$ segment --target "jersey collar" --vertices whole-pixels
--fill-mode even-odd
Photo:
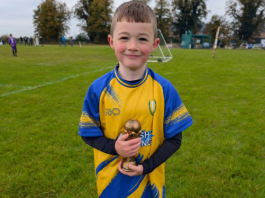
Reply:
[[[124,80],[119,76],[118,71],[119,64],[118,63],[114,70],[115,74],[115,76],[118,82],[122,85],[130,88],[134,88],[139,86],[143,84],[146,80],[148,76],[148,70],[146,67],[145,72],[142,79],[136,82],[129,82]]]

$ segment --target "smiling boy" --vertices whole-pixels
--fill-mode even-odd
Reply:
[[[159,38],[154,38],[154,32],[152,27],[152,23],[142,23],[128,22],[125,18],[116,23],[114,31],[108,37],[109,42],[111,47],[115,52],[116,56],[119,61],[119,73],[123,79],[124,75],[126,75],[126,80],[134,80],[141,79],[146,68],[146,64],[149,57],[150,53],[154,51],[157,46],[159,42]],[[127,73],[129,75],[127,78]]]
[[[160,197],[165,197],[165,161],[178,150],[181,144],[182,132],[192,124],[192,120],[187,110],[181,100],[176,90],[170,82],[154,72],[146,66],[150,53],[154,51],[160,41],[156,36],[156,18],[152,9],[143,3],[136,1],[131,1],[121,5],[116,11],[112,19],[111,32],[108,38],[111,47],[114,51],[119,62],[116,68],[93,82],[89,88],[84,101],[83,109],[79,125],[79,134],[85,142],[94,148],[95,169],[97,181],[98,196],[103,198],[108,197],[118,198],[125,197]],[[139,138],[126,141],[128,134],[122,135],[124,129],[124,125],[128,119],[137,119],[141,124],[141,135]],[[124,157],[130,157],[136,155],[137,166],[130,165],[131,172],[124,171],[121,166]]]

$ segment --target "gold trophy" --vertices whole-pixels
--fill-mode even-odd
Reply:
[[[129,137],[125,140],[129,140],[134,139],[141,136],[141,126],[138,120],[134,119],[131,119],[127,121],[125,125],[124,134],[129,134]],[[134,157],[133,156],[124,159],[122,165],[122,169],[127,172],[131,172],[134,171],[129,168],[129,165],[136,165],[136,161]]]

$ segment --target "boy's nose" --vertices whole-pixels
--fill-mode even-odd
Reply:
[[[137,41],[133,40],[132,39],[129,43],[128,50],[133,51],[137,51],[138,49],[137,45]]]

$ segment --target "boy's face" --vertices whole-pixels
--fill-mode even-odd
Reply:
[[[154,51],[157,46],[159,42],[158,38],[154,40],[153,24],[149,23],[142,23],[128,22],[125,20],[120,21],[122,22],[117,22],[114,29],[113,36],[109,35],[108,38],[111,47],[115,52],[116,56],[119,61],[120,67],[124,67],[135,70],[141,67],[145,67],[150,54],[150,53]]]

